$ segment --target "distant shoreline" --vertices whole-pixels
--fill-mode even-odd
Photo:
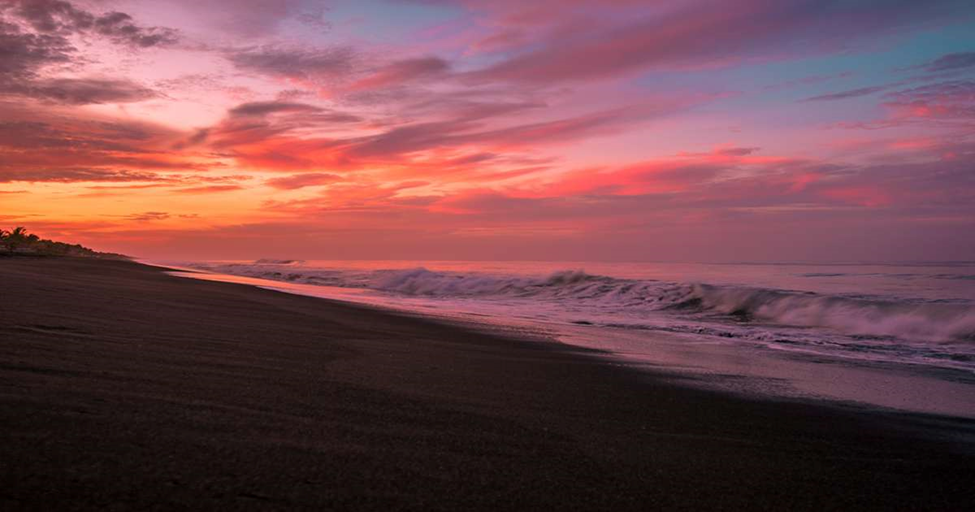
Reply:
[[[0,260],[0,409],[5,435],[0,437],[0,501],[7,510],[37,508],[252,507],[390,509],[466,509],[533,508],[643,510],[654,507],[670,509],[819,509],[900,510],[931,508],[962,510],[975,501],[975,449],[947,434],[975,429],[975,421],[841,409],[810,404],[748,399],[687,387],[620,367],[559,344],[516,340],[352,305],[240,285],[175,278],[158,268],[127,261],[75,258],[16,258]]]

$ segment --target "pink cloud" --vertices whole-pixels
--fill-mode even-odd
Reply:
[[[445,60],[435,57],[426,57],[397,61],[387,64],[368,76],[352,84],[350,89],[359,91],[393,86],[416,80],[434,78],[447,72],[450,66]]]
[[[402,4],[387,3],[376,24],[340,25],[322,38],[331,14],[302,0],[192,3],[193,18],[138,2],[109,2],[125,14],[104,11],[106,2],[15,1],[0,9],[0,183],[46,183],[30,190],[45,227],[130,248],[231,251],[271,236],[284,247],[303,251],[299,242],[323,235],[363,254],[503,255],[509,249],[523,255],[587,254],[587,247],[599,246],[607,258],[671,245],[673,254],[719,240],[722,248],[776,240],[774,233],[813,233],[830,240],[829,230],[855,226],[870,234],[931,222],[944,232],[973,218],[972,119],[971,57],[964,49],[904,64],[883,81],[853,84],[849,60],[866,51],[918,53],[901,49],[909,36],[972,19],[956,0],[827,2],[804,0],[721,2],[710,0],[651,2],[644,0],[457,0],[453,9],[436,11],[451,0],[430,1],[401,20],[418,31],[364,31],[357,27],[387,26]],[[202,204],[214,197],[214,209],[199,214],[208,224],[189,235],[177,228],[182,203]],[[153,202],[103,220],[93,203],[136,196]],[[844,54],[815,67],[820,74],[809,77],[780,61]],[[58,219],[77,206],[90,217],[90,225]],[[241,211],[221,211],[230,193],[241,200]],[[24,195],[4,194],[4,204],[26,204]],[[138,15],[158,11],[161,27]],[[870,127],[851,136],[840,127]],[[807,243],[797,234],[789,244]]]
[[[622,2],[610,12],[599,2],[573,2],[555,11],[544,6],[516,7],[504,2],[498,17],[499,33],[485,39],[512,37],[511,25],[532,26],[540,36],[521,45],[529,48],[485,69],[470,74],[470,79],[546,83],[611,78],[648,69],[676,69],[729,64],[745,60],[793,57],[797,54],[836,51],[847,41],[871,35],[887,33],[923,20],[949,20],[952,2],[948,0],[921,3],[898,1],[896,7],[883,0],[874,0],[833,6],[831,10],[812,0],[769,2],[750,0],[737,2],[732,10],[724,3],[706,0],[667,4]],[[607,11],[619,16],[600,16]]]
[[[291,190],[312,186],[317,186],[332,183],[342,179],[340,175],[325,173],[307,173],[266,180],[265,184],[276,189]]]
[[[975,119],[975,81],[967,80],[957,80],[936,83],[896,92],[886,95],[884,105],[893,110],[895,116],[924,118],[967,119]]]

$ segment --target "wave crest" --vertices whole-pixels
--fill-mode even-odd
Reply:
[[[304,260],[286,259],[276,259],[262,258],[254,261],[253,264],[258,265],[300,265],[304,263]]]
[[[564,310],[587,311],[615,314],[654,312],[700,318],[719,317],[735,321],[807,328],[818,328],[849,336],[891,337],[921,341],[975,341],[975,307],[963,304],[897,301],[762,288],[675,283],[661,281],[622,279],[587,273],[581,270],[562,270],[540,277],[432,271],[423,267],[390,270],[355,270],[303,268],[299,260],[259,260],[253,264],[207,265],[208,270],[275,280],[352,288],[365,288],[387,293],[430,298],[476,298],[480,300],[507,300],[532,299],[556,305]]]
[[[694,285],[691,299],[698,299],[701,308],[739,317],[746,320],[759,320],[790,326],[827,328],[847,335],[884,336],[931,341],[975,340],[975,308],[961,305],[934,303],[911,303],[858,299],[809,293],[738,287],[720,287],[705,285]]]

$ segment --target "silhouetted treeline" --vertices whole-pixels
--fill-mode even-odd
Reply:
[[[0,255],[21,254],[26,254],[52,256],[74,256],[93,257],[120,256],[113,254],[100,253],[78,244],[69,244],[41,238],[34,234],[29,234],[24,227],[17,227],[9,231],[0,229]]]

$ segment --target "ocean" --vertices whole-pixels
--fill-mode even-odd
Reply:
[[[727,359],[750,354],[767,361],[766,356],[928,377],[966,386],[949,392],[966,394],[962,408],[975,399],[975,262],[871,264],[706,264],[559,262],[351,261],[266,260],[179,262],[179,266],[207,272],[199,277],[244,282],[287,291],[368,304],[426,315],[538,333],[568,343],[658,365],[702,366],[721,373],[746,373],[771,379],[786,378],[800,370],[786,368],[771,374],[751,363],[727,364]],[[705,348],[673,359],[674,349]],[[924,403],[938,400],[921,395],[912,399]],[[854,378],[848,386],[859,386]]]

